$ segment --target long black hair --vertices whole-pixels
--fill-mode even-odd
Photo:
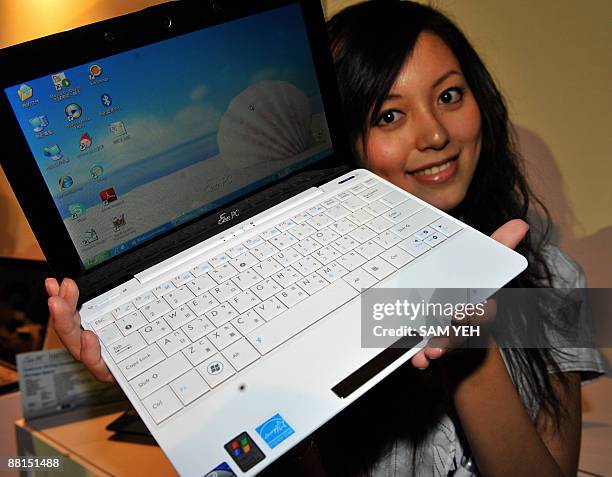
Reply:
[[[482,128],[482,147],[477,167],[464,200],[450,213],[488,236],[507,221],[518,218],[526,220],[530,207],[538,210],[543,226],[536,232],[533,228],[518,246],[517,251],[527,257],[528,269],[507,286],[519,288],[551,287],[553,277],[544,259],[543,247],[550,235],[550,218],[545,207],[529,188],[515,144],[515,134],[510,125],[505,101],[484,64],[465,36],[452,21],[436,9],[409,1],[393,0],[373,0],[346,8],[328,21],[328,31],[343,104],[345,123],[356,158],[365,148],[356,145],[365,143],[368,131],[378,117],[384,102],[406,60],[410,55],[420,34],[426,31],[437,35],[455,55],[480,109]],[[529,395],[533,396],[540,408],[553,417],[558,425],[563,409],[551,383],[548,371],[561,372],[548,348],[508,348],[501,350],[514,380],[519,379]],[[526,326],[516,320],[513,326]],[[361,158],[367,165],[367,158]]]

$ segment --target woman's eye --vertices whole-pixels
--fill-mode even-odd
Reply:
[[[378,122],[378,125],[382,125],[383,126],[392,124],[401,118],[400,117],[401,113],[398,111],[390,110],[382,113]]]
[[[463,98],[464,92],[461,88],[455,87],[456,88],[451,88],[443,92],[439,97],[439,101],[444,104],[452,104],[457,102]]]

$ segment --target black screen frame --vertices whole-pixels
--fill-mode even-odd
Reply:
[[[127,281],[136,274],[187,248],[211,237],[237,224],[233,222],[219,225],[218,216],[225,211],[240,209],[240,220],[245,220],[309,188],[325,183],[356,167],[344,127],[337,83],[328,43],[324,17],[319,0],[227,0],[223,2],[182,0],[154,6],[141,11],[27,42],[0,50],[0,67],[3,73],[0,83],[2,89],[92,61],[197,30],[286,5],[299,3],[304,17],[329,128],[334,154],[288,176],[212,211],[90,269],[85,270],[4,92],[0,93],[0,114],[3,119],[4,134],[8,139],[8,151],[0,157],[0,163],[52,270],[59,279],[69,276],[77,281],[81,291],[80,303]]]

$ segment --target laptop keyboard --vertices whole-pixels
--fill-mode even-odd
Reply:
[[[462,228],[373,177],[292,217],[284,219],[273,227],[180,274],[92,321],[93,329],[157,425],[254,363],[263,356],[358,295],[361,289],[371,287],[402,267],[434,248]]]

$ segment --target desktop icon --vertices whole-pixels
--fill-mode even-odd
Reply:
[[[90,148],[92,144],[92,137],[87,134],[89,133],[85,133],[81,136],[80,140],[79,145],[81,151],[83,151]]]
[[[75,204],[70,204],[68,207],[69,212],[72,219],[76,219],[85,215],[86,210],[82,204],[78,203],[73,203]]]
[[[104,170],[102,164],[94,164],[90,169],[90,175],[93,180],[94,180],[98,179],[102,177],[104,173]]]
[[[89,68],[89,80],[93,80],[99,76],[102,72],[102,67],[96,64],[92,64]]]
[[[122,121],[118,121],[110,124],[110,129],[112,133],[115,137],[118,137],[126,135],[127,133],[124,123]]]
[[[101,95],[100,99],[103,106],[107,108],[111,106],[112,104],[112,99],[110,95],[106,93],[105,93]]]
[[[91,228],[90,230],[86,231],[82,234],[82,244],[85,246],[90,244],[98,240],[99,238],[97,233],[95,229]]]
[[[64,72],[62,72],[55,74],[51,75],[51,78],[56,90],[59,91],[63,88],[67,88],[71,85],[71,81],[67,78]]]
[[[30,125],[33,127],[33,131],[37,133],[43,131],[48,125],[49,124],[47,116],[42,115],[44,116],[37,116],[30,119],[29,120]]]
[[[50,160],[56,161],[62,158],[64,156],[63,155],[60,148],[57,144],[53,144],[55,145],[44,147],[43,150],[43,155],[47,158],[52,159]]]
[[[104,205],[107,205],[117,200],[117,196],[113,188],[109,188],[109,189],[104,190],[99,193],[99,196]]]
[[[81,106],[75,103],[71,103],[67,105],[65,109],[65,113],[69,122],[79,118],[82,114],[82,110]]]
[[[17,92],[19,97],[21,101],[25,101],[31,97],[32,97],[33,93],[33,92],[32,88],[28,85],[26,84],[22,84],[19,88]]]
[[[59,188],[60,192],[64,192],[63,191],[68,189],[73,186],[74,182],[71,176],[64,176],[60,177],[58,182],[59,184]]]
[[[125,214],[121,214],[120,216],[114,217],[113,216],[112,223],[115,231],[117,231],[121,228],[125,226],[126,224]]]

